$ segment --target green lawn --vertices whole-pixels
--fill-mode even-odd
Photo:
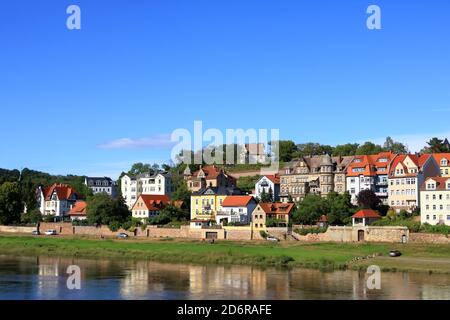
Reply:
[[[398,249],[402,251],[404,257],[414,257],[424,259],[450,259],[450,245],[415,245],[366,244],[345,244],[325,243],[303,244],[296,242],[275,243],[263,242],[242,242],[218,241],[213,244],[207,242],[171,240],[98,240],[62,237],[0,236],[0,254],[77,256],[91,258],[121,258],[144,259],[168,262],[211,264],[236,264],[266,266],[293,266],[317,268],[344,268],[351,266],[359,267],[367,263],[349,264],[350,260],[356,257],[364,257],[379,253],[386,256],[390,249]]]

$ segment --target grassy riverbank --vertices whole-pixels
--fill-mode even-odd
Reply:
[[[347,244],[325,243],[310,243],[306,244],[294,242],[279,243],[257,242],[241,242],[219,241],[213,244],[195,241],[165,240],[98,240],[82,238],[54,237],[37,237],[25,236],[0,236],[0,254],[27,255],[72,256],[90,258],[103,258],[142,259],[173,263],[222,264],[233,264],[263,266],[286,266],[331,269],[360,268],[379,262],[381,269],[395,271],[417,271],[450,273],[450,246],[446,245],[390,244]],[[403,256],[399,258],[388,258],[387,254],[391,248],[402,250]],[[383,256],[355,262],[350,262],[356,257],[365,257],[382,253]],[[440,264],[438,269],[433,261],[446,262]]]

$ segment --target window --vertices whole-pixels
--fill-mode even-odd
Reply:
[[[428,215],[426,215],[426,220],[429,220],[430,216]]]

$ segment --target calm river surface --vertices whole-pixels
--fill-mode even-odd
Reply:
[[[367,275],[363,272],[351,271],[322,272],[314,270],[299,269],[289,270],[267,269],[244,266],[203,266],[180,264],[166,264],[144,261],[92,260],[73,258],[23,257],[0,256],[0,299],[301,299],[450,299],[450,275],[407,273],[381,273],[381,290],[366,290]],[[81,270],[81,290],[68,290],[66,283],[69,276],[66,272],[69,265],[78,265]]]

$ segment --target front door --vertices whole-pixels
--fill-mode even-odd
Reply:
[[[364,230],[358,230],[358,241],[364,241]]]

